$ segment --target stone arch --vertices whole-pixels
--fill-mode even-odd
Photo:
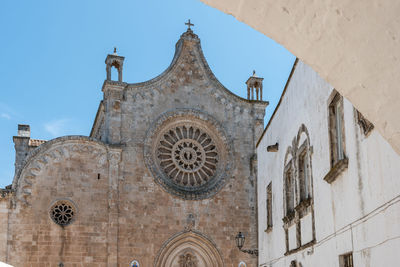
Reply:
[[[191,262],[195,262],[194,267],[223,267],[224,265],[222,258],[215,244],[210,239],[199,233],[192,231],[180,233],[172,237],[164,243],[157,256],[154,263],[154,267],[176,267],[187,266],[182,264],[185,259],[189,258]]]
[[[292,147],[290,146],[289,146],[286,151],[284,159],[284,166],[286,166],[286,165],[293,157]]]
[[[311,146],[310,141],[310,136],[307,128],[303,123],[298,130],[297,139],[297,146],[302,145],[303,142],[301,141],[303,140],[302,137],[305,136],[307,144],[307,146]]]
[[[400,122],[394,114],[400,113],[398,102],[400,98],[400,90],[398,90],[400,66],[398,62],[400,55],[398,44],[400,37],[400,30],[398,18],[400,7],[400,1],[377,1],[375,5],[365,6],[365,2],[360,0],[349,1],[343,0],[328,3],[324,1],[285,1],[263,0],[236,1],[218,0],[200,0],[203,2],[233,16],[281,44],[319,73],[319,75],[331,84],[344,96],[370,121],[374,124],[379,131],[398,153],[400,153]]]
[[[107,146],[103,143],[91,138],[82,136],[67,136],[63,137],[57,138],[43,144],[31,152],[24,161],[21,168],[16,175],[13,182],[13,187],[16,191],[16,195],[18,200],[27,205],[30,205],[30,200],[32,189],[36,181],[36,177],[41,174],[42,170],[48,165],[62,160],[70,156],[71,154],[85,152],[89,153],[91,157],[95,158],[100,162],[108,161],[112,154],[109,154]]]

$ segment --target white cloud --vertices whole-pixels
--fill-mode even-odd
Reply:
[[[0,118],[6,119],[8,120],[13,119],[13,120],[17,119],[18,120],[24,117],[22,116],[12,108],[4,103],[0,101]]]
[[[2,118],[9,120],[11,119],[11,116],[9,114],[5,113],[1,113],[0,116]]]
[[[64,135],[69,129],[68,125],[70,121],[69,119],[61,119],[57,120],[54,120],[44,124],[44,129],[54,137],[56,137]]]

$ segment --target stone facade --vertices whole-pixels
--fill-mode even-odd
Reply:
[[[263,129],[263,120],[267,102],[243,99],[233,94],[220,84],[211,71],[203,55],[197,35],[189,28],[177,42],[175,55],[171,64],[163,74],[147,82],[132,84],[122,82],[122,69],[124,58],[114,54],[107,57],[107,77],[102,89],[104,97],[100,104],[90,137],[74,136],[63,137],[45,142],[30,151],[23,147],[17,157],[16,174],[11,189],[3,194],[0,201],[0,220],[4,226],[0,231],[0,259],[15,266],[129,266],[135,259],[143,267],[208,266],[237,266],[242,261],[249,266],[257,266],[257,258],[239,251],[235,243],[235,234],[240,231],[246,234],[246,248],[257,248],[257,237],[255,144]],[[113,81],[109,72],[112,66],[119,70],[118,81]],[[18,142],[30,137],[15,137]]]
[[[272,267],[324,266],[329,267],[364,266],[397,266],[399,261],[400,236],[400,181],[397,176],[400,171],[400,157],[380,134],[361,115],[346,98],[342,97],[312,69],[301,61],[296,61],[280,102],[257,145],[258,167],[258,188],[259,266]],[[270,186],[272,193],[267,193]],[[336,105],[332,111],[332,104]]]

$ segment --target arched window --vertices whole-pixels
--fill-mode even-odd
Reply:
[[[292,156],[292,151],[290,147],[289,147],[286,154],[284,173],[284,200],[285,216],[290,217],[292,217],[289,215],[293,214],[295,205],[295,187],[294,172]]]
[[[299,203],[306,200],[310,199],[312,197],[311,178],[311,161],[310,157],[311,151],[309,141],[308,134],[304,125],[300,128],[299,133],[297,138],[299,146],[297,150],[297,163],[298,185],[298,190],[299,194],[298,197]]]
[[[288,254],[297,251],[315,241],[314,218],[312,184],[312,177],[311,162],[312,148],[310,145],[310,139],[308,131],[305,125],[301,125],[297,135],[292,142],[292,146],[288,148],[286,155],[285,154],[283,181],[284,190],[283,194],[284,198],[284,218],[283,218],[286,240],[286,249]]]

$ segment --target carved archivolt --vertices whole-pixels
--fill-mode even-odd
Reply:
[[[93,159],[100,164],[102,164],[109,160],[107,156],[107,147],[101,143],[86,137],[76,136],[71,136],[67,137],[61,137],[47,142],[33,151],[27,158],[23,167],[17,175],[14,180],[15,185],[12,186],[16,189],[18,199],[29,206],[32,188],[36,180],[36,177],[40,175],[47,165],[59,162],[71,157],[78,156],[83,153],[88,157]]]
[[[155,260],[154,267],[222,267],[224,266],[222,258],[214,243],[200,233],[190,231],[181,233],[171,238],[164,244]]]
[[[232,149],[229,140],[222,127],[211,117],[198,111],[189,109],[187,110],[180,110],[163,114],[152,126],[148,131],[146,137],[144,151],[146,163],[155,178],[156,182],[160,184],[169,192],[185,199],[201,199],[212,196],[222,187],[229,174],[232,155]]]

